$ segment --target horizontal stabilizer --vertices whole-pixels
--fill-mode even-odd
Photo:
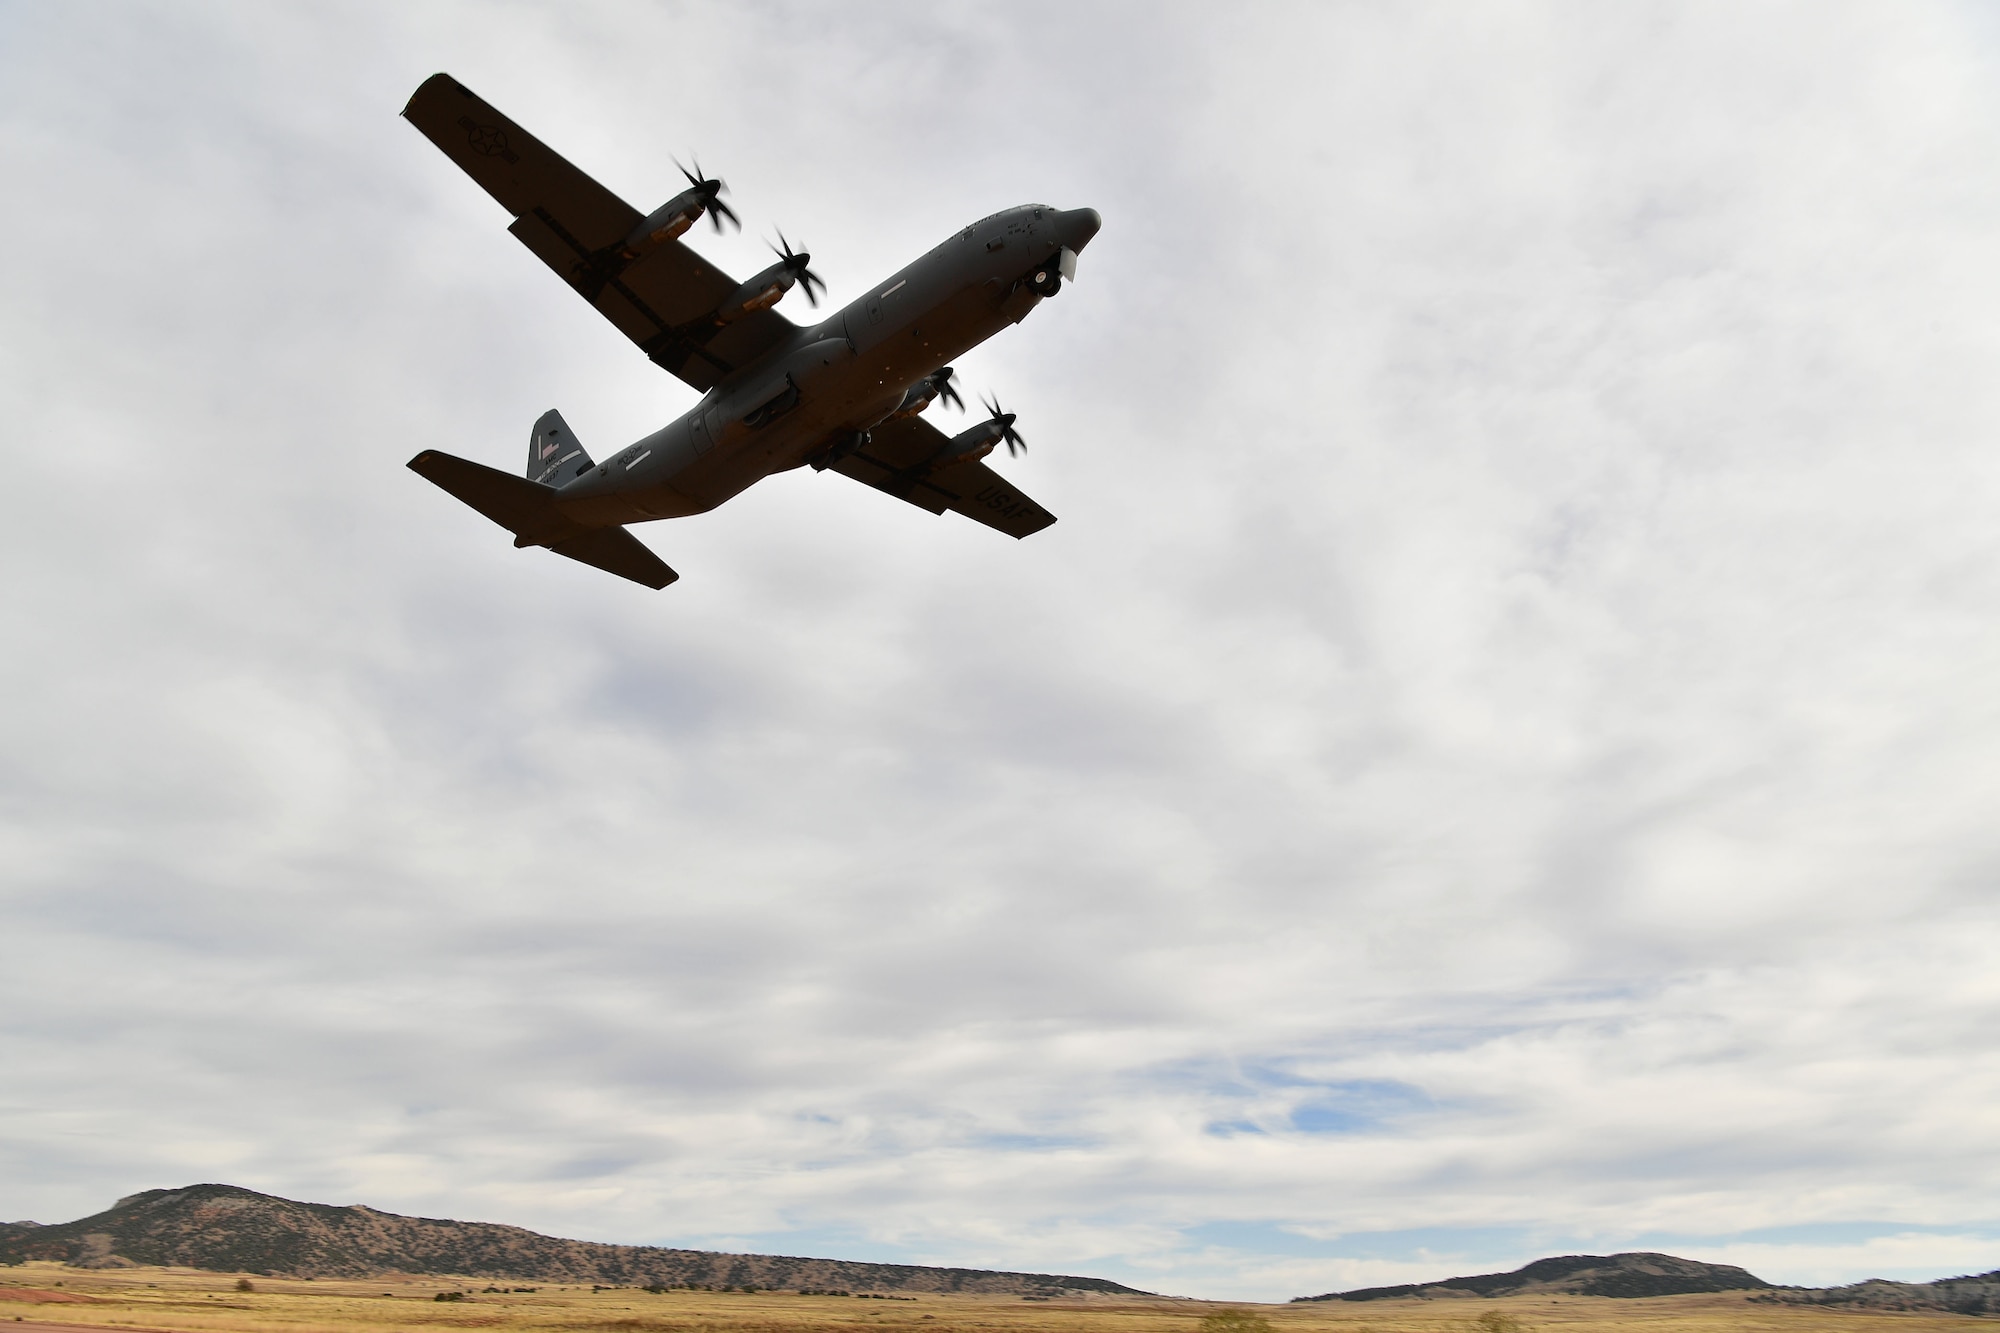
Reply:
[[[427,450],[409,461],[409,468],[499,525],[517,534],[516,546],[546,546],[554,552],[658,590],[678,579],[678,574],[622,527],[589,529],[558,513],[554,508],[555,488],[434,450]]]
[[[555,553],[658,590],[677,580],[679,575],[622,526],[595,530],[549,547]]]
[[[407,463],[409,468],[501,526],[529,540],[529,544],[543,544],[582,533],[584,529],[554,511],[555,488],[435,450],[426,450]]]

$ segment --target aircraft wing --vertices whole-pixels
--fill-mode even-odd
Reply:
[[[509,230],[657,363],[698,390],[706,391],[734,368],[754,361],[795,334],[797,326],[771,309],[754,312],[725,326],[717,326],[711,316],[739,283],[677,240],[667,242],[626,263],[615,251],[643,215],[449,76],[441,72],[424,81],[402,114],[516,218]]]
[[[1053,524],[1056,518],[981,461],[964,462],[926,473],[926,465],[948,444],[948,437],[916,416],[884,423],[870,431],[871,441],[830,465],[830,469],[939,515],[948,509],[1014,537],[1021,539]]]

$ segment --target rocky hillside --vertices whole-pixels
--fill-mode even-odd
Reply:
[[[1862,1309],[1937,1311],[1969,1315],[2000,1315],[2000,1270],[1983,1274],[1942,1279],[1927,1283],[1906,1283],[1875,1279],[1840,1287],[1821,1289],[1778,1289],[1751,1299],[1774,1303],[1805,1304]]]
[[[101,1214],[60,1225],[0,1224],[0,1263],[51,1259],[89,1267],[164,1265],[301,1277],[365,1277],[394,1272],[612,1285],[686,1285],[881,1292],[963,1292],[1028,1295],[1141,1294],[1114,1282],[1091,1278],[614,1245],[552,1238],[515,1227],[401,1216],[368,1208],[296,1202],[226,1185],[208,1184],[132,1195]]]
[[[1541,1259],[1512,1272],[1449,1278],[1433,1283],[1370,1288],[1295,1299],[1302,1301],[1362,1301],[1397,1298],[1497,1297],[1519,1294],[1566,1294],[1628,1298],[1724,1291],[1770,1289],[1772,1285],[1738,1267],[1705,1263],[1657,1253],[1634,1252],[1605,1256],[1566,1256]]]

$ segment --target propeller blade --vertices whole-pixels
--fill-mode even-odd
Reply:
[[[819,304],[818,293],[825,290],[825,282],[809,267],[811,258],[810,251],[794,251],[782,230],[777,230],[778,244],[769,246],[773,252],[779,255],[784,266],[794,273],[796,282],[804,291],[810,303],[815,307]]]
[[[692,167],[682,164],[677,157],[672,159],[694,191],[704,197],[703,210],[708,214],[712,227],[720,234],[725,219],[741,230],[741,221],[729,206],[721,202],[719,195],[728,188],[722,180],[704,177],[697,158],[691,159]]]
[[[944,367],[933,376],[937,388],[937,396],[942,400],[952,405],[961,411],[965,410],[963,400],[956,389],[952,385],[951,380],[955,372],[952,367]]]
[[[1001,425],[1001,439],[1006,443],[1010,456],[1014,456],[1026,449],[1025,439],[1014,429],[1015,415],[1004,412],[996,397],[982,399],[982,404],[991,412],[991,420]]]
[[[991,419],[1000,422],[1000,438],[1006,441],[1006,451],[1010,457],[1028,451],[1028,441],[1020,437],[1020,430],[1014,429],[1014,414],[1000,410],[1000,398],[980,398],[980,405],[993,414]]]

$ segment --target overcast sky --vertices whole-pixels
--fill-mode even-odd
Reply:
[[[1506,1267],[1549,1253],[1657,1248],[1810,1283],[2000,1267],[2000,24],[1975,4],[956,5],[0,4],[0,405],[9,467],[0,612],[0,1216],[63,1222],[138,1190],[204,1181],[601,1240],[1096,1274],[1175,1294],[1264,1299]],[[396,113],[434,70],[455,75],[643,210],[677,190],[676,153],[726,178],[745,231],[691,243],[746,276],[776,227],[809,246],[837,307],[973,218],[1028,200],[1104,214],[1074,286],[958,365],[1019,415],[1030,452],[997,463],[1062,520],[1022,544],[807,469],[765,482],[714,514],[642,530],[683,581],[660,593],[530,550],[402,468],[424,447],[518,468],[532,420],[553,405],[602,457],[694,403],[505,233],[506,214]]]

